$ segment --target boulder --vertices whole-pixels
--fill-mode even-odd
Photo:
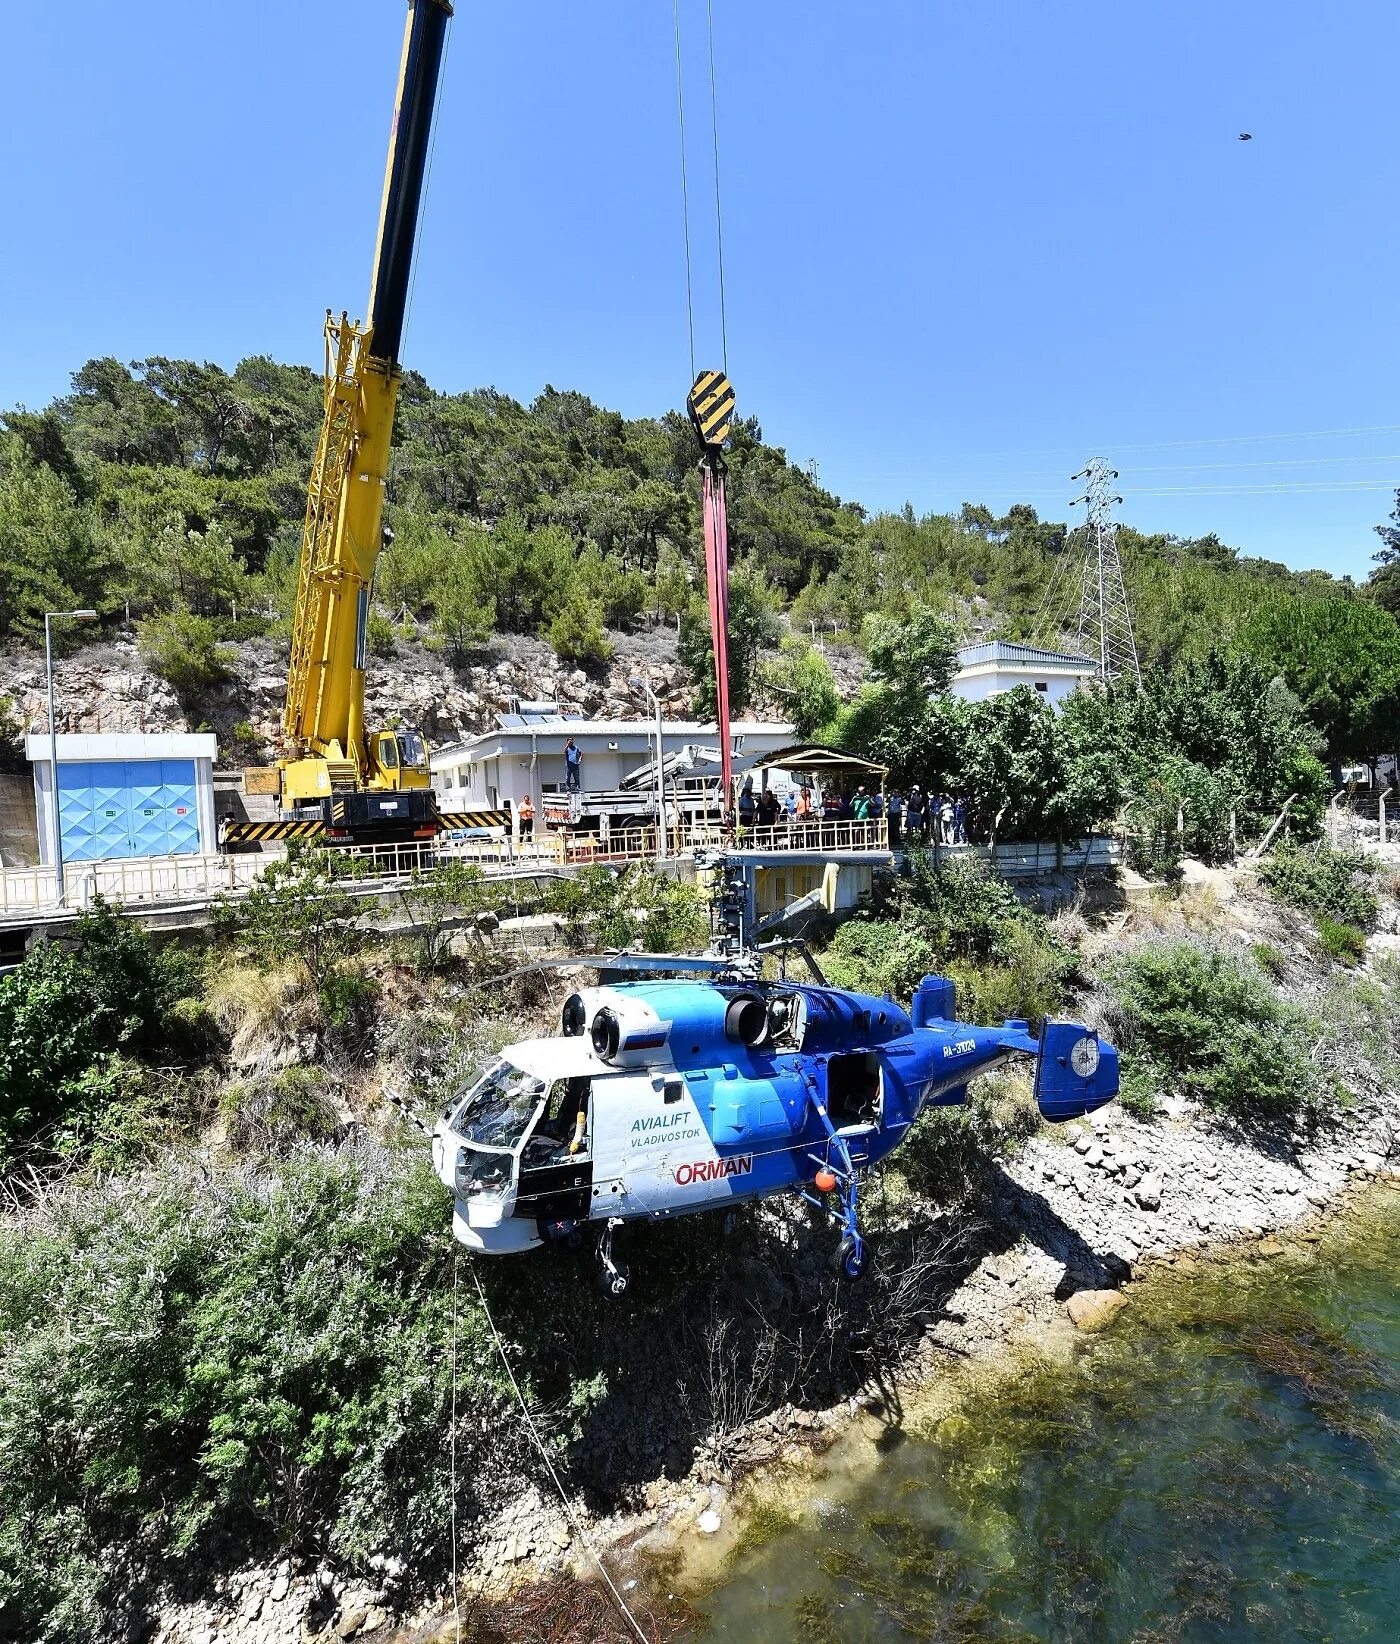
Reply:
[[[1160,1174],[1154,1172],[1144,1175],[1135,1189],[1134,1195],[1140,1208],[1150,1211],[1156,1211],[1160,1209],[1162,1198],[1163,1186]]]
[[[1083,1290],[1077,1292],[1068,1299],[1066,1306],[1070,1319],[1079,1330],[1087,1332],[1097,1331],[1105,1327],[1126,1304],[1127,1299],[1121,1292],[1114,1290]]]

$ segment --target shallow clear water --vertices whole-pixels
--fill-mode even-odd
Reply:
[[[971,1394],[956,1413],[908,1434],[868,1472],[808,1501],[795,1524],[737,1558],[700,1604],[712,1639],[860,1643],[913,1640],[1047,1640],[1115,1644],[1400,1640],[1400,1192],[1387,1194],[1323,1243],[1270,1262],[1239,1259],[1135,1286],[1130,1308],[1065,1364],[1038,1363]]]

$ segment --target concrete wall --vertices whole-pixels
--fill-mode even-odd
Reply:
[[[0,868],[6,868],[38,865],[40,856],[34,789],[28,773],[0,773]]]

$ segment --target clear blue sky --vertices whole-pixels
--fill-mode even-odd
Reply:
[[[1059,0],[764,0],[714,0],[731,367],[745,412],[832,487],[873,507],[955,508],[965,497],[1067,517],[1071,472],[1097,451],[1118,463],[1127,518],[1146,528],[1218,534],[1247,551],[1363,575],[1399,472],[1394,101],[1400,10],[1391,0]],[[68,0],[7,7],[0,31],[10,72],[0,143],[7,251],[0,261],[0,404],[45,404],[88,356],[192,355],[230,365],[253,351],[317,364],[323,308],[364,309],[403,8],[398,0]],[[460,0],[450,45],[405,358],[445,390],[490,384],[528,400],[548,381],[637,416],[680,404],[689,381],[670,0]],[[683,0],[700,364],[718,360],[704,0]]]

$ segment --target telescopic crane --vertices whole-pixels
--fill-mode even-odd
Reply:
[[[367,320],[363,325],[327,311],[323,423],[311,473],[302,544],[284,716],[288,753],[278,764],[282,815],[321,821],[332,836],[378,838],[434,833],[437,827],[423,738],[417,730],[364,727],[364,682],[368,622],[376,562],[384,544],[383,508],[392,430],[401,373],[399,357],[432,119],[452,4],[447,0],[409,0]]]

